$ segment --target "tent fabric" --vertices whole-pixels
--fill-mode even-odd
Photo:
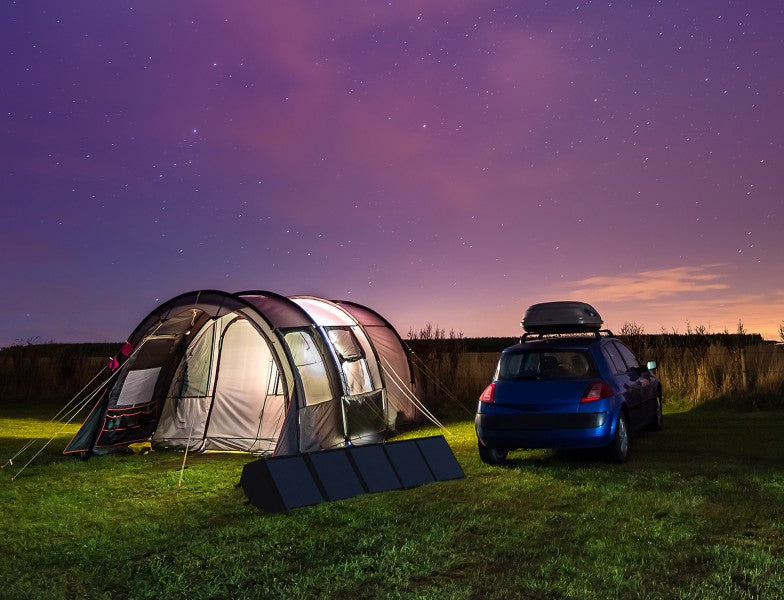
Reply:
[[[226,450],[281,455],[312,451],[377,440],[393,432],[403,421],[414,421],[418,414],[408,396],[415,393],[412,371],[399,336],[385,319],[370,309],[357,304],[306,296],[288,298],[271,292],[256,290],[231,294],[213,289],[185,293],[157,307],[138,325],[112,364],[115,368],[105,390],[64,452],[87,456],[115,451],[136,442],[149,440],[158,445],[195,451]],[[390,368],[400,377],[389,378]]]
[[[421,417],[418,409],[410,400],[406,392],[415,393],[411,366],[398,337],[386,327],[367,327],[366,330],[374,346],[380,355],[386,384],[388,402],[394,409],[396,419],[413,423]]]
[[[268,292],[254,292],[242,292],[238,294],[242,299],[250,303],[259,311],[267,317],[273,327],[280,329],[310,327],[313,323],[311,317],[301,308],[287,298]]]
[[[293,297],[290,299],[308,313],[317,325],[324,326],[352,326],[357,323],[346,313],[337,306],[325,300],[312,297]]]

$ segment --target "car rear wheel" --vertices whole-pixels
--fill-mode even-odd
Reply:
[[[480,459],[485,463],[489,465],[499,465],[504,463],[507,457],[508,451],[504,449],[491,448],[486,446],[480,441],[478,444],[478,448]]]
[[[611,461],[618,463],[625,463],[628,457],[629,447],[629,436],[626,416],[621,412],[618,417],[613,438],[608,448],[608,454]]]
[[[663,428],[663,417],[662,402],[662,398],[660,394],[658,394],[655,400],[656,404],[655,415],[654,419],[651,423],[648,428],[651,431],[661,431]]]

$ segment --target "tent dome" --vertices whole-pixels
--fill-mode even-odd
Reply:
[[[139,324],[110,365],[111,374],[95,406],[64,452],[99,455],[140,441],[193,450],[235,450],[278,455],[292,454],[375,440],[419,418],[413,373],[401,339],[390,323],[369,307],[346,301],[332,301],[311,296],[286,297],[267,291],[254,290],[231,294],[213,289],[185,293],[160,305]]]

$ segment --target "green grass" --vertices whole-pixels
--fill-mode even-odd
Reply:
[[[784,411],[738,411],[708,407],[666,415],[665,430],[633,439],[631,462],[617,467],[592,454],[541,451],[512,453],[509,467],[489,468],[477,460],[472,422],[452,423],[447,437],[468,478],[300,509],[284,515],[268,515],[246,504],[242,490],[235,488],[247,455],[190,455],[182,488],[177,487],[182,454],[174,452],[104,456],[85,462],[58,455],[76,428],[70,425],[16,481],[10,481],[20,463],[0,473],[0,598],[17,598],[751,598],[780,598],[784,577]],[[30,410],[4,406],[0,415],[0,456],[4,461],[32,435],[49,435],[56,430]]]

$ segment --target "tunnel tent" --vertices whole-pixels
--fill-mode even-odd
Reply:
[[[194,451],[229,450],[282,455],[376,441],[403,425],[415,423],[421,416],[410,363],[397,332],[386,320],[370,309],[354,303],[330,301],[310,296],[286,297],[267,291],[251,291],[234,294],[206,289],[178,296],[155,309],[138,325],[111,365],[112,372],[87,419],[64,451],[85,456],[110,452],[137,442],[150,441],[155,444]]]

